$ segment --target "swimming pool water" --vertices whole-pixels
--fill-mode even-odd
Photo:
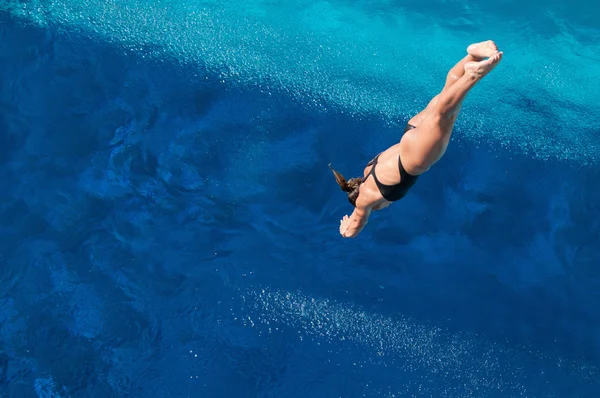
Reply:
[[[599,71],[597,7],[589,2],[559,3],[382,2],[188,2],[60,1],[2,2],[0,25],[0,160],[1,164],[0,261],[0,393],[9,397],[400,397],[409,396],[460,397],[593,397],[600,387],[599,246],[598,91],[593,82]],[[338,219],[351,210],[326,166],[331,162],[344,174],[353,175],[378,151],[399,138],[399,127],[441,87],[445,73],[471,41],[494,38],[507,54],[502,65],[469,95],[446,157],[422,179],[402,202],[375,216],[356,240],[342,240],[337,234]]]

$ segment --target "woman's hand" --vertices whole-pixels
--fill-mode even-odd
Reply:
[[[357,236],[367,224],[369,216],[371,212],[371,208],[356,207],[351,215],[352,216],[345,215],[340,222],[339,230],[341,235],[346,238],[353,238]]]
[[[366,219],[361,217],[357,216],[355,211],[351,216],[345,215],[340,222],[340,226],[339,230],[341,235],[346,238],[353,238],[357,236],[362,230],[367,223]]]
[[[348,232],[350,229],[351,222],[351,218],[347,215],[345,215],[340,221],[340,225],[339,230],[341,235],[344,237],[351,237],[349,236],[348,236]]]

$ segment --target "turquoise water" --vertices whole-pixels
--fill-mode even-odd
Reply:
[[[595,80],[599,72],[600,51],[598,46],[597,5],[582,0],[574,3],[494,2],[487,3],[442,1],[416,2],[364,1],[357,2],[308,0],[293,2],[249,1],[244,2],[216,1],[192,2],[166,1],[93,1],[5,2],[3,8],[18,16],[43,26],[49,25],[71,32],[83,32],[145,57],[204,67],[209,75],[219,78],[224,85],[283,91],[300,103],[322,110],[332,107],[360,117],[370,113],[393,123],[399,116],[418,112],[439,89],[441,77],[464,52],[465,43],[492,37],[507,54],[506,63],[496,73],[495,80],[484,84],[458,123],[465,128],[464,139],[492,141],[531,156],[595,162],[599,151],[597,129],[600,114]],[[523,110],[521,103],[535,103],[534,107]],[[523,119],[529,120],[525,130]]]
[[[14,397],[341,397],[594,397],[600,389],[600,283],[598,157],[600,124],[598,4],[586,3],[486,2],[270,2],[64,1],[3,1],[0,6],[0,234],[0,396]],[[506,55],[501,65],[468,95],[447,154],[400,203],[375,216],[358,240],[342,240],[337,233],[338,219],[350,210],[326,165],[332,161],[343,174],[356,174],[375,153],[399,138],[399,128],[441,88],[446,73],[470,42],[493,38]]]

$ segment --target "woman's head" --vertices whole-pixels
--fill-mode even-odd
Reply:
[[[359,190],[360,184],[365,180],[362,178],[352,178],[346,181],[342,174],[333,169],[329,163],[329,166],[333,173],[338,184],[343,191],[348,193],[348,199],[351,204],[356,208],[356,201],[359,195]]]

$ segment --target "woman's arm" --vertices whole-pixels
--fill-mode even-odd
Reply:
[[[346,215],[344,217],[340,222],[340,233],[343,237],[350,238],[356,237],[362,230],[366,225],[371,212],[371,208],[356,207],[350,217]]]

